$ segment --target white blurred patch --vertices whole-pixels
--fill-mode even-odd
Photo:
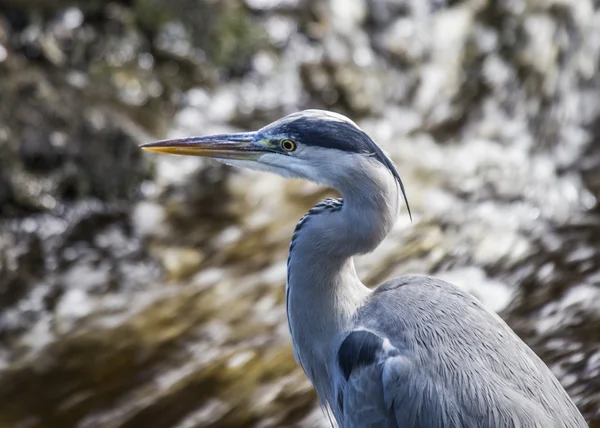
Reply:
[[[438,273],[435,276],[441,279],[454,284],[478,298],[487,309],[494,312],[498,312],[506,308],[512,299],[512,291],[510,287],[499,281],[487,277],[485,273],[480,267],[470,266],[456,268],[456,269]]]

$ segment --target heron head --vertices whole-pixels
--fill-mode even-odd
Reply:
[[[406,197],[401,179],[393,163],[374,141],[352,121],[344,116],[333,112],[318,110],[305,110],[284,117],[256,131],[168,140],[140,145],[142,149],[162,153],[210,157],[230,165],[265,171],[270,171],[285,177],[296,177],[303,178],[342,190],[344,186],[361,179],[363,174],[376,170],[391,174],[402,192],[407,205]]]

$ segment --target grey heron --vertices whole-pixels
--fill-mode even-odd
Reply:
[[[325,200],[314,207],[298,222],[290,244],[286,290],[288,322],[296,358],[314,387],[321,402],[340,427],[392,427],[433,428],[437,427],[550,428],[588,427],[584,418],[552,372],[500,317],[486,309],[477,299],[451,284],[429,276],[403,276],[387,281],[373,290],[364,285],[355,271],[353,256],[372,252],[389,233],[399,213],[402,195],[410,214],[402,181],[393,163],[371,138],[347,117],[327,111],[307,110],[286,116],[256,131],[161,141],[142,145],[143,149],[155,152],[210,157],[231,165],[276,173],[285,177],[299,177],[329,186],[337,190],[343,198]]]

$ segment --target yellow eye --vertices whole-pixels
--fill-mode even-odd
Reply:
[[[281,146],[283,149],[284,150],[288,152],[293,152],[295,149],[296,151],[297,146],[295,142],[289,139],[283,139],[281,142]]]

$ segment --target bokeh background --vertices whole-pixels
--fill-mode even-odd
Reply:
[[[326,427],[311,388],[293,358],[286,324],[284,294],[287,248],[295,223],[310,206],[331,192],[309,183],[233,169],[200,159],[142,153],[136,145],[159,138],[258,128],[286,113],[310,107],[335,110],[356,120],[394,159],[405,182],[415,218],[412,225],[405,214],[376,253],[356,260],[363,281],[373,285],[395,274],[428,273],[453,281],[478,296],[486,306],[498,312],[553,369],[593,427],[600,427],[600,133],[600,1],[585,0],[0,0],[0,428]]]

